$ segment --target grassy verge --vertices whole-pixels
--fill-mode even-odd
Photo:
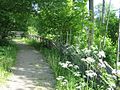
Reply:
[[[106,66],[103,66],[104,64],[101,65],[98,60],[102,60],[97,56],[101,55],[104,56],[104,52],[102,51],[97,51],[96,49],[89,51],[91,50],[84,49],[80,51],[80,50],[76,53],[77,52],[72,50],[74,49],[72,47],[68,48],[73,54],[74,58],[73,59],[75,63],[69,60],[71,54],[68,53],[70,52],[67,52],[64,57],[64,54],[63,56],[59,53],[57,49],[53,48],[51,48],[43,46],[43,44],[38,43],[34,40],[26,40],[27,42],[28,43],[33,46],[42,53],[45,58],[50,65],[54,72],[57,83],[56,84],[56,90],[120,90],[119,85],[115,82],[117,82],[116,77],[116,75],[112,74],[112,75],[107,73],[106,69],[104,67]],[[87,58],[83,57],[81,56],[87,56]],[[70,55],[68,56],[67,56],[68,54]],[[82,62],[79,62],[80,61]]]
[[[17,46],[16,48],[15,44],[11,43],[13,44],[11,44],[4,46],[0,46],[0,84],[4,83],[7,78],[11,73],[10,72],[10,68],[14,65],[16,58]]]
[[[33,46],[42,53],[42,54],[45,59],[46,61],[47,59],[47,61],[50,65],[54,73],[56,79],[57,78],[59,79],[59,76],[61,80],[56,80],[57,81],[56,84],[56,90],[76,90],[76,86],[75,85],[78,80],[82,80],[81,78],[75,77],[73,75],[70,70],[69,72],[67,69],[65,71],[59,64],[59,63],[61,60],[60,54],[55,48],[49,49],[45,47],[42,46],[42,44],[38,43],[34,40],[30,40],[24,39],[24,41],[28,43],[28,44]],[[62,78],[63,76],[63,80]]]

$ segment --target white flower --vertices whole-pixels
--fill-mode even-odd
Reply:
[[[120,70],[113,69],[112,72],[112,74],[120,76]]]
[[[64,78],[64,76],[60,76],[56,78],[58,81],[65,79]]]
[[[98,66],[101,68],[105,68],[106,67],[105,64],[101,63],[98,63]]]
[[[68,64],[72,63],[70,61],[66,61],[67,65]]]
[[[80,72],[76,72],[72,73],[75,74],[73,75],[79,77],[80,76]]]
[[[87,59],[83,58],[80,60],[86,62],[86,60]]]
[[[59,61],[59,65],[62,65],[64,63],[60,62]]]
[[[120,66],[120,62],[117,62],[117,66],[119,67]]]
[[[80,85],[76,87],[76,89],[80,89],[81,90],[81,86]]]
[[[73,64],[69,64],[68,67],[73,67]]]
[[[63,63],[62,66],[64,68],[68,68],[68,64],[67,63]]]
[[[104,64],[102,59],[99,59],[98,67],[99,66],[101,68],[105,68],[106,67],[105,64]]]
[[[97,51],[93,51],[94,54],[97,54],[99,52]]]
[[[114,87],[116,87],[116,84],[113,82],[109,82],[109,86]]]
[[[87,76],[92,78],[93,77],[97,76],[97,74],[92,70],[89,70],[85,71]]]
[[[59,65],[61,65],[61,67],[66,68],[68,68],[68,63],[65,63],[59,62]]]
[[[74,65],[75,70],[76,69],[79,69],[79,66],[78,65]]]
[[[69,61],[64,62],[66,63],[59,62],[59,66],[60,65],[64,68],[68,68],[70,66],[68,65],[72,63]]]
[[[87,57],[86,60],[88,63],[94,63],[95,61],[95,59],[91,57]]]
[[[103,57],[103,58],[107,57],[105,55],[105,53],[102,49],[102,51],[98,51],[100,52],[97,54],[99,57],[99,58]]]
[[[105,90],[115,90],[111,87],[110,87]]]
[[[66,79],[62,81],[64,82],[60,83],[65,86],[66,84],[67,86],[68,81]]]
[[[86,48],[83,50],[85,53],[86,54],[90,54],[91,52],[92,51]]]
[[[95,59],[91,57],[89,57],[85,58],[87,59],[83,58],[81,60],[90,64],[90,63],[94,63],[95,61]]]
[[[84,76],[83,74],[83,78],[86,78],[85,74]]]
[[[85,84],[87,83],[83,82],[81,83],[82,87],[85,87],[87,85]]]

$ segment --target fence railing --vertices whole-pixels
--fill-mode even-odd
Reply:
[[[33,39],[37,41],[38,42],[42,42],[43,45],[49,48],[54,47],[58,46],[57,45],[57,43],[52,40],[46,38],[36,35],[27,35],[27,38]]]

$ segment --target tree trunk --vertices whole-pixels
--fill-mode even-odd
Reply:
[[[117,62],[119,62],[120,56],[120,8],[119,11],[119,26],[118,39],[118,43],[117,56]]]
[[[105,0],[103,0],[102,9],[102,25],[104,23],[104,19],[105,11]]]
[[[90,48],[93,43],[94,33],[94,0],[89,0],[89,13],[90,19],[90,23],[92,23],[92,27],[91,25],[89,29],[88,40],[88,50]]]
[[[120,8],[119,10],[119,27],[118,40],[118,51],[117,62],[119,62],[120,60]]]
[[[108,13],[107,11],[107,16],[106,29],[105,34],[103,40],[103,49],[105,47],[106,43],[106,38],[108,31],[109,18],[110,14],[111,2],[111,0],[109,2]]]
[[[118,67],[118,63],[120,59],[120,8],[119,10],[119,26],[118,39],[118,44],[117,55],[116,68],[116,72],[117,74]],[[116,85],[119,85],[119,77],[117,75],[117,80]]]

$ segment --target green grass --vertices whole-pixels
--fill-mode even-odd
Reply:
[[[54,48],[49,49],[46,47],[42,47],[42,44],[38,43],[34,40],[30,40],[24,39],[25,41],[26,42],[30,45],[34,46],[35,48],[41,52],[45,60],[48,62],[52,69],[54,73],[55,78],[57,78],[59,76],[64,76],[67,81],[68,79],[68,83],[65,87],[64,85],[62,86],[61,87],[62,83],[61,82],[56,80],[56,90],[76,90],[75,85],[76,81],[79,81],[77,79],[79,78],[75,78],[71,72],[67,70],[65,70],[57,63],[59,63],[61,58],[60,59],[60,55],[58,51]]]
[[[60,63],[58,62],[62,62],[65,63],[64,58],[66,61],[69,59],[66,60],[66,58],[67,57],[62,56],[57,49],[53,48],[49,48],[45,46],[44,47],[42,43],[39,43],[34,40],[29,40],[25,39],[25,43],[26,42],[30,45],[34,46],[35,48],[41,52],[45,60],[47,60],[47,61],[50,65],[54,73],[56,80],[56,90],[106,90],[111,86],[113,86],[109,83],[115,84],[115,80],[113,80],[112,76],[107,74],[102,67],[102,69],[100,69],[100,70],[102,74],[101,75],[102,77],[103,78],[98,81],[97,77],[91,78],[92,79],[87,78],[86,74],[82,71],[81,72],[79,68],[78,70],[73,68],[74,67],[67,68],[61,67]],[[93,65],[93,64],[91,64],[89,68],[86,68],[88,69],[84,71],[91,70]],[[76,71],[80,72],[80,76],[75,76]],[[56,79],[60,76],[62,76],[65,78],[58,80]],[[76,63],[71,63],[72,65],[76,65]],[[103,79],[107,80],[107,82],[103,82],[105,81]],[[65,84],[65,81],[67,81],[67,84]],[[119,88],[119,86],[114,87],[117,88]],[[94,65],[94,69],[96,68]],[[73,59],[76,60],[76,58]],[[79,64],[78,62],[77,66]],[[65,85],[62,84],[64,83]],[[118,90],[120,89],[115,89]],[[78,88],[80,89],[77,89]]]
[[[7,77],[11,75],[10,70],[11,67],[15,64],[16,56],[17,49],[16,45],[12,43],[13,44],[11,44],[4,46],[0,46],[0,84],[4,82],[6,82],[4,81],[8,78]]]

